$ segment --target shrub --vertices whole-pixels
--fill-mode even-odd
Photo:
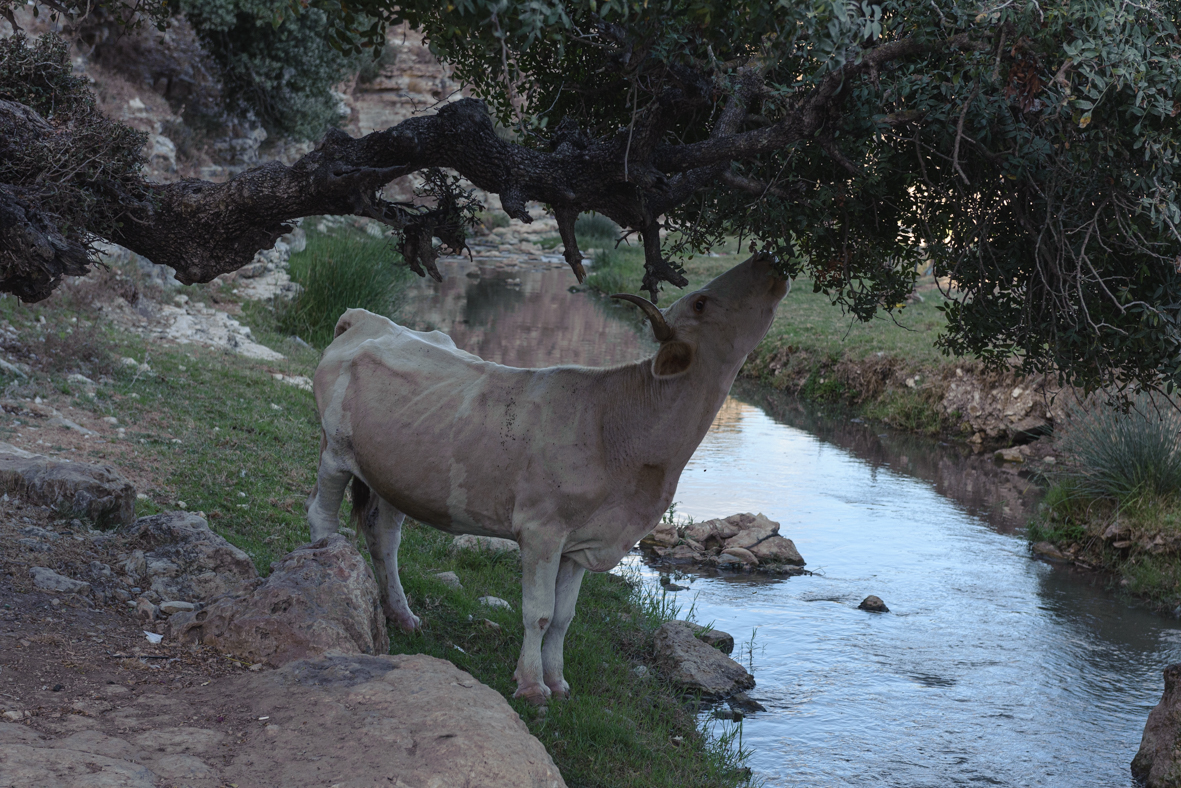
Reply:
[[[328,41],[329,26],[324,11],[309,7],[293,14],[287,0],[182,0],[181,7],[221,73],[223,100],[227,111],[245,116],[254,115],[270,132],[301,139],[314,139],[338,122],[337,103],[330,90],[360,65],[356,58],[339,53]]]
[[[318,347],[325,347],[332,341],[335,324],[345,310],[359,307],[391,318],[396,314],[404,290],[412,275],[401,263],[401,257],[388,242],[352,232],[342,235],[317,235],[310,237],[305,251],[291,256],[290,275],[304,289],[299,296],[279,311],[278,324],[283,331],[300,337]]]
[[[1181,432],[1181,414],[1173,402],[1140,394],[1130,398],[1129,407],[1125,409],[1116,404],[1095,400],[1085,407],[1075,407],[1062,433],[1061,444],[1073,462],[1064,472],[1075,481],[1080,492],[1095,497],[1110,498],[1122,502],[1146,495],[1172,496],[1181,491],[1181,452],[1177,441]]]
[[[576,220],[575,231],[581,245],[592,246],[592,245],[613,246],[620,235],[620,228],[611,220],[605,216],[594,213],[584,213]]]

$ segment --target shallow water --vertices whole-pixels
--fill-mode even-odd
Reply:
[[[815,412],[763,390],[738,387],[680,479],[677,514],[703,520],[745,511],[764,512],[794,542],[816,575],[791,578],[689,576],[677,601],[741,641],[734,656],[752,665],[758,684],[751,694],[768,708],[745,719],[742,733],[755,772],[771,786],[1132,786],[1129,769],[1148,712],[1162,693],[1162,668],[1181,659],[1181,626],[1128,605],[1106,592],[1098,579],[1031,559],[1019,531],[1038,495],[1029,481],[955,449]],[[463,276],[478,265],[450,259],[444,284],[424,283],[402,319],[451,333],[460,347],[497,361],[529,367],[558,363],[609,364],[641,357],[651,348],[635,334],[629,313],[584,294],[569,294],[570,273],[543,264],[505,272],[484,265],[479,281]],[[882,597],[892,612],[876,615],[855,609],[868,593]],[[629,561],[653,584],[658,575],[632,555]]]

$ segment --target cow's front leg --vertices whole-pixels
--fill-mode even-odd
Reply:
[[[541,650],[543,639],[554,618],[555,600],[555,586],[561,558],[559,545],[548,549],[522,542],[522,571],[523,598],[522,603],[524,630],[522,650],[514,676],[519,686],[513,696],[524,698],[534,705],[544,705],[551,694],[550,688],[545,684]]]
[[[569,693],[569,685],[563,677],[564,657],[564,638],[575,613],[576,602],[582,580],[586,571],[584,567],[567,557],[562,557],[556,580],[554,615],[543,641],[542,654],[544,681],[554,697],[567,697]]]
[[[370,489],[370,503],[357,519],[363,533],[372,559],[375,577],[381,596],[383,611],[387,619],[406,632],[412,632],[420,627],[420,620],[410,609],[399,577],[397,555],[400,544],[400,531],[405,515]]]

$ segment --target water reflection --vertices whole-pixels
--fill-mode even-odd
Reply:
[[[494,362],[520,367],[539,367],[566,364],[608,366],[633,361],[654,351],[634,328],[628,312],[613,303],[587,294],[570,294],[566,289],[577,282],[564,263],[536,255],[491,256],[487,250],[475,247],[472,261],[465,257],[443,257],[438,262],[444,281],[422,280],[412,289],[398,319],[419,330],[437,329],[449,334],[459,347]]]

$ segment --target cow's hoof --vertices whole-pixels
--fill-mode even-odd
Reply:
[[[413,633],[421,629],[421,619],[417,616],[407,610],[404,614],[392,612],[387,610],[386,615],[387,621],[407,633]]]
[[[547,680],[546,684],[550,691],[552,699],[558,699],[563,700],[569,698],[570,694],[570,686],[563,678],[554,683]]]
[[[546,705],[551,693],[550,688],[543,684],[536,684],[538,685],[520,686],[514,694],[514,698],[522,698],[532,705],[538,707]]]

